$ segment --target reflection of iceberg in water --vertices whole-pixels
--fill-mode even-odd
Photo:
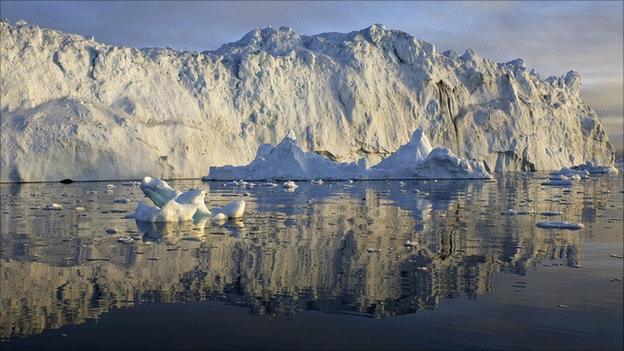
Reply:
[[[143,239],[128,245],[119,244],[110,235],[66,236],[78,223],[49,228],[51,236],[35,235],[30,239],[10,234],[20,232],[2,224],[2,285],[11,287],[0,292],[0,336],[28,335],[69,324],[80,324],[113,308],[130,307],[149,301],[166,302],[216,300],[248,308],[251,313],[296,315],[302,309],[338,313],[359,313],[376,317],[413,313],[419,309],[436,307],[442,298],[451,298],[462,295],[474,298],[491,290],[492,276],[501,271],[525,275],[543,259],[553,259],[570,267],[582,263],[582,239],[579,233],[548,232],[535,228],[532,216],[478,216],[478,208],[486,208],[493,213],[499,213],[510,205],[498,199],[502,192],[500,183],[442,182],[415,182],[402,185],[396,182],[356,182],[350,188],[339,182],[330,187],[303,184],[297,193],[258,193],[258,188],[248,190],[259,199],[249,202],[250,213],[243,223],[230,222],[220,225],[207,221],[192,223],[138,224]],[[528,185],[513,184],[520,206],[526,197],[539,198]],[[584,204],[575,202],[568,210],[581,213]],[[367,248],[379,248],[381,252],[368,252]],[[292,202],[281,201],[294,196]]]

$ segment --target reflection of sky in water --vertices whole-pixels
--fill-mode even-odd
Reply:
[[[585,238],[606,238],[622,232],[622,177],[593,179],[579,183],[570,189],[541,187],[538,177],[518,174],[487,182],[482,181],[330,182],[320,185],[301,182],[294,193],[258,184],[252,188],[235,187],[228,183],[172,182],[180,190],[192,187],[210,188],[209,206],[220,206],[245,194],[247,214],[242,221],[153,224],[124,219],[143,196],[138,188],[117,183],[113,193],[106,193],[106,183],[2,185],[1,247],[2,251],[1,336],[28,335],[69,324],[80,324],[111,309],[152,301],[167,302],[215,300],[246,307],[253,314],[281,314],[292,317],[302,310],[361,314],[378,318],[413,313],[421,308],[434,308],[444,303],[441,299],[465,296],[471,299],[493,291],[493,278],[502,272],[527,276],[541,267],[568,266],[561,274],[578,271],[586,262]],[[509,209],[563,212],[556,220],[581,221],[588,227],[581,231],[543,230],[534,225],[545,217],[538,215],[507,216],[500,213]],[[63,211],[46,211],[41,208],[52,201],[63,204]],[[130,245],[116,241],[122,235],[136,239]],[[130,204],[112,203],[118,197],[130,198]],[[106,227],[119,228],[119,234],[106,234]],[[88,209],[83,213],[74,212],[76,205]],[[615,267],[617,277],[622,267]]]

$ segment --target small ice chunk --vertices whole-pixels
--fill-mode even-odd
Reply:
[[[536,225],[541,228],[548,229],[558,229],[577,230],[585,228],[585,226],[581,223],[568,222],[560,221],[540,221],[542,222],[537,222]]]
[[[311,182],[312,184],[321,185],[324,183],[322,179],[317,179],[319,180],[312,180]]]
[[[237,200],[230,203],[223,207],[219,208],[213,208],[212,210],[213,216],[220,213],[229,218],[235,219],[236,218],[240,218],[243,216],[246,204],[244,200]]]
[[[596,165],[590,161],[584,164],[571,167],[572,170],[579,171],[586,171],[591,174],[602,174],[615,175],[619,174],[619,170],[615,167],[611,166],[604,166]]]
[[[550,177],[552,178],[545,182],[540,183],[542,184],[540,185],[547,186],[561,186],[566,187],[571,186],[573,185],[573,181],[567,177],[563,176],[559,176],[561,177]]]
[[[78,212],[85,212],[86,210],[86,208],[85,207],[77,206],[76,208],[75,206],[75,211]]]
[[[106,186],[106,190],[107,189],[111,190],[116,188],[116,186],[112,184],[107,184]]]
[[[134,242],[134,239],[132,237],[128,236],[118,237],[117,241],[124,244],[130,244]]]
[[[223,213],[221,212],[217,212],[219,213],[215,213],[212,217],[212,220],[217,221],[222,221],[227,219],[227,216]]]
[[[367,248],[367,252],[370,253],[380,253],[381,251],[381,249],[379,248]]]
[[[290,180],[282,184],[285,189],[295,189],[299,186],[293,181],[290,181]]]
[[[505,211],[501,214],[510,215],[517,215],[518,213],[518,211],[513,209],[509,209]]]
[[[118,199],[114,199],[113,202],[114,203],[126,204],[130,202],[131,201],[127,198],[116,198]]]
[[[64,207],[60,204],[56,203],[50,203],[44,208],[47,210],[62,210],[63,208]]]

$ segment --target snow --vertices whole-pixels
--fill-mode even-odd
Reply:
[[[560,221],[544,221],[540,222],[537,222],[536,225],[541,228],[550,229],[558,229],[577,230],[585,228],[585,226],[581,223],[568,222]]]
[[[375,25],[359,31],[305,36],[286,28],[254,30],[240,40],[215,50],[197,53],[160,49],[139,49],[110,46],[79,36],[22,23],[13,25],[3,20],[0,24],[0,61],[11,70],[2,70],[0,111],[0,181],[119,180],[137,179],[146,174],[156,174],[163,178],[200,178],[212,166],[249,164],[256,154],[267,154],[262,144],[275,144],[291,130],[300,141],[302,151],[326,156],[329,160],[347,164],[362,159],[372,166],[410,140],[410,133],[420,127],[433,145],[446,148],[459,158],[478,161],[491,173],[512,170],[554,170],[590,161],[597,165],[612,165],[615,152],[596,113],[580,96],[581,79],[576,72],[545,79],[525,68],[520,60],[499,64],[468,49],[462,56],[438,53],[434,45],[404,33]],[[319,167],[333,165],[324,161],[312,164]],[[352,164],[354,172],[364,165]]]
[[[145,177],[140,186],[145,195],[153,202],[155,206],[151,206],[142,201],[137,206],[135,213],[135,219],[140,222],[172,222],[187,221],[204,218],[221,214],[227,218],[242,218],[245,208],[245,202],[242,200],[235,201],[221,208],[214,208],[211,212],[207,207],[205,203],[206,190],[197,189],[191,189],[183,193],[174,189],[164,181],[159,179],[149,177]]]
[[[422,129],[418,128],[412,135],[412,139],[378,164],[371,168],[367,167],[367,161],[362,159],[354,163],[343,163],[331,160],[321,155],[310,152],[304,152],[295,137],[290,133],[276,146],[266,145],[259,148],[255,160],[246,166],[233,166],[211,167],[208,175],[203,180],[226,180],[237,179],[246,180],[283,179],[312,180],[314,184],[322,184],[322,179],[339,180],[348,180],[349,184],[355,179],[485,179],[492,178],[483,165],[475,161],[465,160],[454,155],[450,150],[442,148],[432,148]],[[290,180],[283,184],[284,188],[292,190],[296,188],[296,184]],[[234,181],[238,184],[242,181]]]

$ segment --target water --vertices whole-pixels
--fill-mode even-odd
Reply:
[[[213,207],[244,196],[248,213],[242,221],[144,225],[127,218],[143,195],[138,187],[115,182],[116,188],[107,194],[106,183],[0,185],[2,197],[1,232],[0,327],[1,349],[193,349],[204,348],[302,349],[525,348],[550,349],[622,349],[623,307],[623,178],[606,176],[578,182],[571,189],[540,186],[544,176],[515,174],[490,181],[329,182],[319,186],[302,182],[294,193],[271,187],[242,188],[220,182],[176,181],[171,184],[180,190],[192,187],[209,188],[208,204]],[[537,228],[536,221],[559,220],[584,223],[585,228],[577,231]],[[507,209],[562,212],[558,216],[501,214]],[[64,205],[59,212],[43,209],[51,201]],[[129,204],[112,202],[121,196],[131,199]],[[118,242],[119,237],[132,237],[133,243]],[[106,233],[109,227],[118,228],[119,234]],[[85,212],[75,212],[76,205],[87,208]]]

